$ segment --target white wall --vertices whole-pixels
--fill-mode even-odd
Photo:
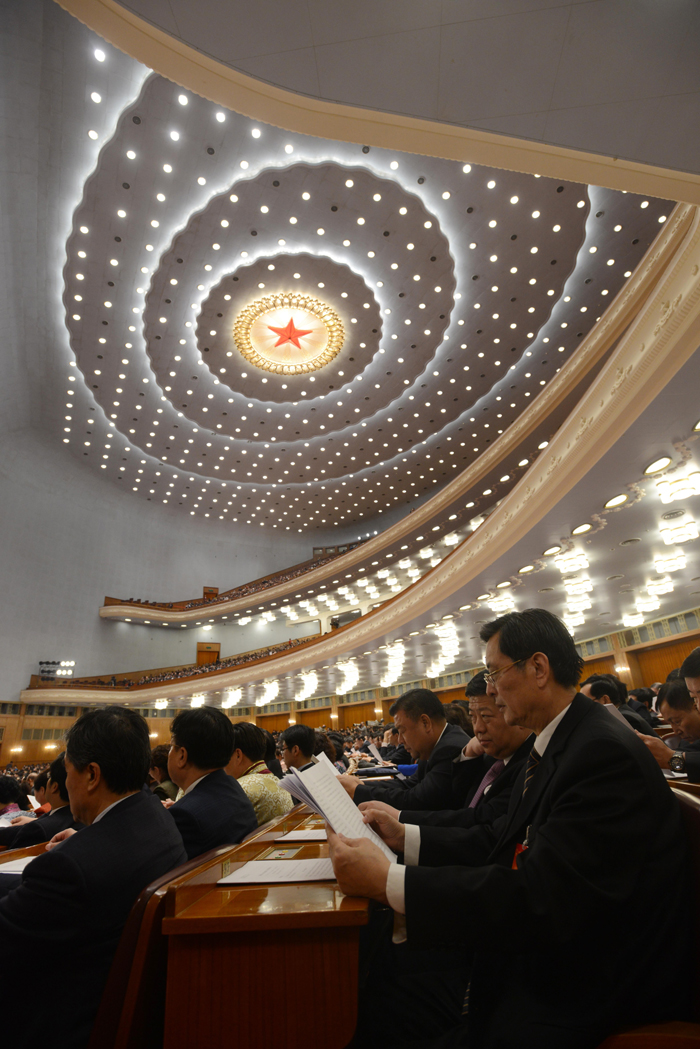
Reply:
[[[123,492],[42,441],[32,430],[5,435],[0,443],[0,665],[4,668],[0,685],[0,702],[16,699],[19,689],[25,687],[39,659],[75,659],[78,674],[102,674],[185,663],[196,660],[196,641],[220,641],[222,656],[313,632],[317,624],[295,627],[279,620],[264,627],[215,626],[212,631],[151,628],[101,620],[97,612],[105,596],[133,596],[167,601],[200,596],[204,584],[225,589],[301,561],[311,556],[311,537],[287,537],[251,526],[189,520],[182,514]]]

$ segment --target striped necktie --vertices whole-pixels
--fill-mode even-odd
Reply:
[[[533,746],[528,756],[526,767],[524,784],[523,789],[523,797],[529,786],[533,776],[540,761],[541,757]]]
[[[482,797],[487,787],[491,785],[501,772],[505,766],[504,761],[499,759],[494,762],[487,771],[480,783],[468,807],[471,809],[475,808]]]

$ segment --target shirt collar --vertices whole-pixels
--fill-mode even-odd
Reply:
[[[212,773],[206,773],[200,777],[188,786],[188,787],[184,792],[183,796],[187,795],[205,778]]]
[[[539,754],[540,758],[544,756],[545,751],[556,729],[571,706],[571,702],[544,728],[536,738],[533,749]]]
[[[112,803],[104,809],[97,815],[93,821],[93,825],[102,819],[109,811],[113,809],[127,798],[133,796],[130,794],[122,798],[120,798],[116,801]]]

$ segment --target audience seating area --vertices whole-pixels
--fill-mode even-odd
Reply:
[[[293,579],[297,579],[306,573],[330,563],[349,551],[363,544],[367,540],[360,540],[348,544],[341,551],[321,557],[316,557],[292,567],[213,595],[205,595],[199,598],[175,602],[160,602],[131,597],[126,599],[105,597],[103,605],[137,605],[158,610],[189,610],[202,607],[206,608],[229,601],[256,594]]]
[[[235,667],[266,660],[317,640],[318,633],[302,638],[292,639],[278,644],[242,653],[204,664],[194,664],[143,671],[118,673],[107,678],[103,676],[74,678],[48,681],[42,681],[38,675],[31,675],[28,689],[73,689],[136,690],[171,681],[193,681],[205,676],[215,675]]]

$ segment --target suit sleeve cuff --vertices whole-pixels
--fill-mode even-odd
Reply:
[[[405,871],[405,867],[399,864],[392,864],[389,869],[387,876],[386,889],[387,900],[394,912],[401,915],[405,914],[405,893],[404,889]]]
[[[405,824],[404,857],[404,865],[410,866],[419,864],[420,842],[420,826],[412,824]]]

